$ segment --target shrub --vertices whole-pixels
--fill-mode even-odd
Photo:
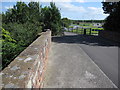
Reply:
[[[16,54],[17,50],[16,51],[17,46],[16,41],[11,37],[9,32],[2,28],[2,41],[1,39],[2,43],[2,59],[3,57],[2,64],[4,68],[9,62],[10,64],[11,59],[12,59],[16,56],[17,52]],[[14,55],[14,56],[13,57],[13,55]]]
[[[20,51],[21,52],[31,43],[37,38],[37,35],[40,31],[41,33],[41,26],[37,26],[37,24],[33,24],[33,23],[28,22],[23,24],[14,23],[4,24],[3,26],[5,29],[2,28],[2,60],[3,68],[9,64],[15,57],[19,55]]]

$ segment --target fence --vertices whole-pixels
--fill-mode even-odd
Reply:
[[[103,30],[101,29],[102,30],[95,28],[97,29],[89,28],[79,28],[75,29],[71,28],[73,29],[69,30],[68,31],[80,34],[85,35],[98,35],[100,30],[101,31]]]

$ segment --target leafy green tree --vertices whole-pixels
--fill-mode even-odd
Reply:
[[[118,2],[102,2],[103,6],[104,13],[106,14],[110,14],[116,11],[117,8],[116,7],[118,6]]]
[[[62,26],[61,21],[61,15],[59,10],[55,5],[55,3],[50,3],[50,6],[49,6],[42,8],[41,7],[38,2],[31,2],[27,4],[23,2],[17,2],[14,6],[13,8],[9,9],[5,13],[2,13],[2,29],[1,27],[2,35],[0,41],[1,42],[2,40],[3,44],[0,43],[1,46],[2,46],[2,51],[3,49],[2,55],[3,67],[7,66],[18,54],[22,51],[31,43],[37,38],[38,33],[40,33],[42,32],[42,28],[45,29],[50,29],[52,30],[52,34],[55,35],[60,34],[62,32],[61,27]]]
[[[16,6],[15,4],[14,7],[12,9],[8,9],[8,10],[5,14],[5,16],[3,13],[3,23],[7,23],[5,24],[13,22],[21,23],[24,23],[28,21],[35,23],[37,22],[35,21],[40,21],[40,11],[38,10],[42,7],[40,7],[38,2],[31,2],[27,5],[23,2],[17,2]]]
[[[119,24],[120,20],[120,2],[103,2],[103,7],[104,13],[108,14],[110,15],[106,18],[104,26],[103,26],[105,30],[113,31],[118,32],[120,33],[120,22]]]
[[[43,8],[42,9],[43,23],[44,23],[43,27],[44,25],[44,29],[51,29],[52,33],[52,35],[56,35],[60,33],[61,31],[61,25],[62,27],[61,20],[61,15],[59,10],[56,6],[55,3],[51,2],[50,4],[51,5],[47,7],[47,6]]]
[[[9,64],[18,54],[22,51],[31,43],[37,38],[38,33],[41,33],[42,29],[41,31],[41,20],[40,22],[41,17],[40,14],[41,16],[39,9],[39,3],[37,2],[30,2],[28,5],[23,2],[17,2],[12,9],[8,9],[6,13],[2,13],[2,29],[1,27],[2,35],[2,39],[0,40],[1,43],[2,42],[2,44],[0,43],[0,44],[2,47],[2,60],[3,65],[2,69],[3,68]]]
[[[41,20],[41,8],[42,8],[39,4],[38,2],[31,2],[28,4],[29,12],[29,19],[31,22],[36,23],[36,21],[40,22]]]
[[[3,18],[4,22],[3,20],[4,23],[15,22],[22,23],[26,22],[27,18],[26,19],[27,5],[23,2],[17,2],[16,6],[15,4],[14,7],[12,9],[8,9],[8,10],[5,15],[5,20],[3,16]]]
[[[67,18],[62,18],[62,23],[63,27],[64,27],[68,28],[71,23],[71,21]]]
[[[15,40],[11,37],[9,32],[2,28],[1,27],[2,31],[2,41],[1,39],[2,43],[2,55],[3,61],[2,59],[3,67],[7,65],[9,62],[10,64],[11,59],[13,59],[16,55],[17,53],[16,54],[16,49],[17,45]],[[14,57],[13,56],[14,54]]]

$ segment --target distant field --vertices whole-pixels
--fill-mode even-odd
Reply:
[[[86,34],[89,35],[98,35],[98,32],[101,30],[105,30],[102,28],[98,28],[98,26],[96,26],[92,23],[82,23],[78,25],[76,24],[71,24],[73,25],[68,27],[71,28],[72,30],[69,30],[67,31],[72,32],[80,34],[84,34],[84,29],[86,29]],[[74,26],[79,26],[83,28],[79,28],[75,29],[74,30]],[[90,27],[91,29],[91,34],[90,31]],[[100,25],[99,27],[101,27]],[[72,28],[73,28],[73,29],[72,29]]]
[[[91,30],[91,34],[90,33],[90,29],[86,29],[86,34],[88,35],[97,35],[99,31],[98,31],[93,30],[95,29]],[[80,29],[77,30],[75,29],[68,32],[72,32],[80,34],[84,34],[84,30]]]

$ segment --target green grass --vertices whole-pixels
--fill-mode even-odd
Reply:
[[[95,26],[93,26],[93,23],[80,23],[79,25],[77,24],[73,24],[71,25],[76,25],[86,28],[98,28]]]
[[[79,30],[75,29],[71,31],[68,32],[72,32],[80,34],[84,34],[84,30],[82,29],[77,29]],[[91,35],[92,35],[96,34],[94,35],[98,34],[98,31],[93,31],[96,30],[104,30],[100,28],[91,28],[94,30],[91,30]],[[89,35],[90,35],[90,29],[86,29],[86,34]]]
[[[91,29],[98,30],[105,30],[102,28],[93,28]]]
[[[73,25],[77,25],[83,27],[83,28],[87,28],[89,29],[86,29],[86,34],[89,35],[90,33],[90,29],[89,28],[91,28],[92,30],[91,31],[91,35],[98,34],[99,31],[95,31],[98,30],[105,30],[103,28],[99,28],[95,26],[93,26],[93,23],[88,23],[85,22],[81,23],[79,25],[77,24],[73,24]],[[74,30],[68,32],[72,32],[80,34],[84,34],[84,30],[81,28],[80,27],[77,31],[76,29]],[[69,26],[69,28],[73,28],[73,26]]]
[[[69,28],[73,28],[73,26],[69,26]]]

